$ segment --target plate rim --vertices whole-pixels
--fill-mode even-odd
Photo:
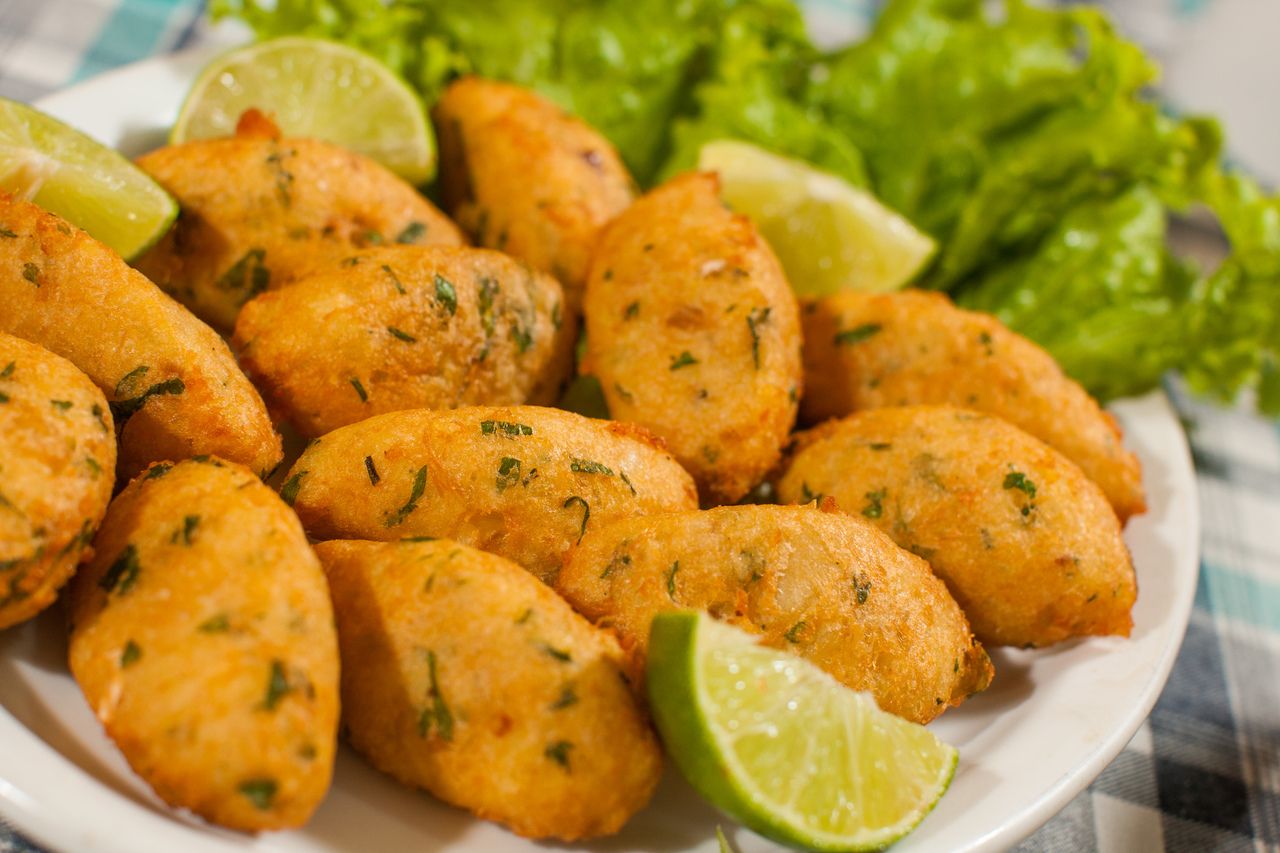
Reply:
[[[1084,759],[1023,808],[957,850],[978,853],[1008,849],[1043,825],[1093,782],[1126,745],[1149,716],[1168,679],[1180,651],[1192,613],[1199,576],[1201,545],[1200,495],[1189,444],[1168,394],[1162,389],[1136,399],[1158,407],[1170,457],[1163,459],[1188,485],[1187,493],[1178,497],[1185,502],[1188,526],[1179,540],[1191,545],[1195,575],[1174,600],[1168,613],[1176,627],[1161,652],[1138,701]],[[128,848],[112,846],[114,838],[89,832],[63,819],[47,804],[34,801],[6,779],[0,768],[0,820],[38,844],[54,849],[137,850],[137,839],[131,840]],[[74,124],[75,102],[91,95],[99,88],[115,92],[123,81],[142,75],[194,74],[207,60],[226,51],[228,44],[212,43],[130,63],[35,100],[33,105]],[[29,735],[23,754],[66,764],[65,770],[79,775],[80,784],[92,777],[0,706],[0,742],[8,742],[13,733]],[[187,831],[189,824],[174,822],[172,826]],[[181,103],[172,104],[175,114]],[[244,838],[247,847],[254,839]]]

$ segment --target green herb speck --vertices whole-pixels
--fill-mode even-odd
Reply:
[[[38,265],[30,262],[24,263],[22,275],[24,279],[38,287],[40,286],[39,278],[41,270]]]
[[[1007,490],[1013,489],[1024,492],[1029,498],[1034,499],[1037,493],[1037,488],[1034,482],[1027,478],[1025,474],[1016,470],[1012,470],[1005,477],[1003,481],[1003,488]]]
[[[546,757],[560,765],[568,771],[570,768],[570,762],[569,753],[574,748],[571,742],[563,740],[559,740],[547,746],[543,753]]]
[[[878,519],[882,517],[883,513],[883,508],[882,503],[888,490],[882,489],[866,493],[865,496],[868,502],[861,511],[862,515],[870,519]]]
[[[265,711],[274,711],[282,698],[292,690],[285,673],[284,667],[281,661],[273,659],[270,668],[267,687],[262,706]]]
[[[390,528],[402,523],[418,508],[418,503],[425,491],[428,470],[425,464],[416,472],[409,499],[396,513],[388,514],[384,521],[384,526]]]
[[[142,654],[141,648],[130,638],[127,642],[121,654],[120,661],[121,668],[125,668],[137,662],[140,658]]]
[[[421,712],[418,723],[419,737],[427,737],[434,725],[437,736],[446,741],[452,741],[454,719],[439,687],[437,669],[437,659],[434,651],[427,650],[429,684],[427,694],[430,706]]]
[[[395,238],[395,242],[402,244],[412,244],[418,242],[425,234],[427,230],[427,226],[423,223],[418,221],[411,221]]]
[[[877,323],[869,323],[836,333],[833,342],[837,345],[855,345],[868,339],[881,331],[883,326]]]
[[[669,370],[674,371],[689,366],[701,363],[687,350],[682,352],[677,356],[672,356],[670,361]]]
[[[282,486],[280,492],[280,496],[286,505],[292,507],[295,502],[301,486],[303,478],[309,474],[309,470],[301,470],[289,478]]]
[[[580,542],[586,531],[590,514],[590,507],[587,501],[581,497],[576,495],[568,497],[563,504],[564,509],[576,504],[580,504],[583,509],[583,516],[580,528],[579,536],[577,541]]]
[[[211,634],[216,633],[224,633],[230,630],[229,617],[226,613],[221,613],[213,616],[201,623],[197,628],[198,632]]]
[[[381,478],[370,455],[364,458],[364,465],[371,485],[375,486],[379,483]]]
[[[366,390],[358,378],[353,377],[349,379],[349,381],[362,402],[367,403],[369,398]]]
[[[136,582],[140,569],[136,546],[131,543],[125,547],[99,580],[99,586],[109,594],[114,592],[123,595],[130,591]]]
[[[441,276],[436,273],[434,280],[436,300],[446,309],[451,316],[456,314],[457,308],[457,299],[456,290],[453,284]]]
[[[268,810],[272,807],[277,791],[277,784],[274,779],[266,778],[255,778],[240,783],[237,790],[244,796],[258,809],[264,811]]]
[[[511,457],[502,457],[495,480],[495,487],[499,493],[503,492],[508,488],[519,483],[521,476],[521,463],[519,459]]]
[[[669,597],[673,602],[676,601],[676,594],[677,590],[676,583],[676,576],[680,567],[679,561],[675,560],[667,573],[666,586]]]
[[[574,687],[571,683],[563,687],[559,697],[550,706],[550,710],[559,710],[576,704],[579,700]]]
[[[401,341],[412,344],[417,342],[417,338],[395,327],[387,326],[386,329],[391,335]]]
[[[786,640],[793,644],[798,643],[800,635],[805,627],[806,623],[803,619],[793,625],[784,635]]]

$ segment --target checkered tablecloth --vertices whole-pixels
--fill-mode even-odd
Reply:
[[[1074,801],[1017,849],[1021,851],[1280,851],[1280,424],[1191,398],[1174,382],[1169,390],[1184,420],[1193,447],[1201,499],[1203,552],[1195,607],[1180,656],[1153,713],[1121,755]],[[1164,95],[1178,108],[1213,110],[1225,118],[1235,158],[1272,185],[1280,184],[1280,107],[1262,84],[1280,79],[1280,3],[1275,0],[1113,0],[1118,19],[1167,66]],[[112,67],[203,41],[199,0],[0,0],[0,95],[28,101]],[[873,0],[806,0],[828,36],[855,33],[878,4]],[[0,853],[29,853],[35,849],[0,824]]]

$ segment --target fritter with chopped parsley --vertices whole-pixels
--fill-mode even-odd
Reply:
[[[0,484],[0,629],[25,621],[53,603],[60,587],[70,578],[81,559],[92,555],[90,543],[110,500],[115,480],[116,446],[112,417],[103,394],[84,373],[66,360],[34,344],[0,332]]]
[[[158,149],[139,158],[136,164],[170,192],[180,204],[181,213],[172,230],[136,263],[136,267],[216,329],[230,331],[241,306],[259,293],[282,286],[311,267],[340,260],[359,248],[392,243],[460,245],[463,237],[450,220],[408,184],[372,159],[320,140],[283,138],[271,123],[252,110],[242,117],[236,136],[190,142]]]
[[[598,132],[532,91],[511,84],[467,76],[450,85],[432,111],[440,144],[442,192],[445,206],[477,244],[504,251],[557,278],[565,288],[568,317],[577,318],[591,255],[601,228],[632,202],[633,181],[611,144]]]
[[[1119,424],[1039,346],[1004,327],[996,318],[956,308],[944,295],[921,291],[906,291],[892,295],[845,292],[806,304],[803,315],[806,392],[800,413],[809,424],[871,408],[925,404],[958,406],[993,414],[1046,442],[1075,463],[1100,486],[1122,521],[1146,509],[1138,457],[1124,447]]]
[[[127,480],[154,461],[181,459],[200,454],[215,454],[266,475],[279,463],[283,452],[262,400],[241,371],[223,339],[127,264],[113,251],[70,224],[32,204],[0,194],[0,330],[34,342],[65,358],[90,377],[108,400],[119,436],[118,479]]]
[[[500,253],[483,249],[401,246],[357,252],[335,266],[304,276],[287,288],[258,296],[246,304],[237,319],[235,341],[244,369],[264,393],[272,409],[285,415],[305,436],[312,437],[377,414],[413,408],[444,409],[470,405],[550,404],[557,399],[572,367],[573,336],[563,322],[562,290],[554,279]]]
[[[302,826],[326,794],[332,773],[338,722],[339,665],[333,614],[322,569],[293,513],[248,469],[211,456],[176,463],[155,463],[113,500],[94,545],[96,554],[70,584],[70,667],[90,706],[133,769],[167,804],[187,809],[215,824],[247,832]]]
[[[781,500],[799,504],[817,493],[833,497],[841,508],[876,525],[903,547],[926,559],[965,611],[979,640],[989,645],[1044,646],[1085,635],[1129,635],[1137,589],[1131,558],[1122,538],[1120,525],[1100,488],[1059,452],[999,418],[953,407],[917,406],[869,410],[823,425],[799,437],[799,448],[777,486]]]
[[[520,405],[516,407],[471,407],[442,411],[410,410],[382,415],[339,429],[313,442],[292,467],[280,493],[296,510],[308,532],[317,539],[353,538],[391,540],[422,535],[448,538],[504,556],[550,583],[570,548],[594,526],[632,516],[691,509],[698,505],[692,479],[651,435],[634,426],[591,419],[556,409]]]
[[[798,306],[777,259],[749,219],[729,213],[720,201],[716,176],[688,173],[643,196],[604,231],[592,263],[584,307],[588,336],[584,371],[598,377],[613,418],[642,425],[666,441],[676,458],[694,475],[705,503],[733,503],[759,483],[777,460],[795,419],[802,378]]]
[[[590,625],[553,592],[511,561],[446,540],[394,542],[330,541],[316,546],[333,590],[343,662],[342,712],[352,745],[376,767],[403,781],[528,837],[573,841],[614,833],[649,800],[661,774],[661,749],[624,674],[625,658],[613,636]]]
[[[851,688],[870,692],[882,709],[922,724],[990,684],[993,667],[954,600],[924,561],[906,552],[865,521],[816,507],[744,506],[624,519],[589,532],[572,553],[555,586],[578,612],[614,631],[641,667],[645,654],[650,623],[656,612],[689,608],[707,611],[713,616],[762,637],[763,643],[802,655]]]

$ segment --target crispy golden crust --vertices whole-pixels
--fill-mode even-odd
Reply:
[[[906,291],[895,294],[843,293],[806,304],[803,314],[806,394],[800,411],[808,424],[864,409],[920,404],[955,405],[994,414],[1047,443],[1076,463],[1104,491],[1122,522],[1146,509],[1138,457],[1123,447],[1120,426],[1037,345],[1005,328],[992,316],[956,309],[944,295],[919,291]]]
[[[580,612],[600,625],[611,627],[640,661],[645,654],[650,621],[657,612],[694,607],[762,637],[765,644],[799,653],[853,689],[870,691],[883,709],[923,724],[990,683],[992,669],[986,654],[972,637],[962,612],[926,563],[899,548],[873,527],[842,514],[809,507],[740,506],[622,520],[587,533],[556,580],[556,589]]]
[[[563,324],[562,290],[556,280],[502,254],[482,249],[403,246],[363,251],[334,266],[303,277],[289,287],[257,297],[245,305],[236,322],[235,344],[244,367],[272,405],[310,438],[384,412],[416,408],[442,409],[468,405],[549,404],[556,400],[571,368],[574,338]]]
[[[137,268],[216,328],[230,331],[240,306],[259,292],[279,287],[311,267],[350,255],[353,249],[382,242],[459,245],[464,241],[455,225],[408,184],[372,160],[329,143],[307,139],[277,139],[248,133],[235,137],[197,141],[161,148],[138,159],[137,164],[168,190],[181,204],[181,217],[167,236],[136,263]]]
[[[111,415],[104,396],[75,365],[35,345],[0,332],[0,484],[0,629],[22,622],[50,605],[81,559],[93,555],[89,543],[107,507],[114,484],[116,447]]]
[[[601,228],[631,203],[634,183],[613,147],[597,131],[531,91],[509,84],[469,76],[450,85],[433,110],[441,157],[441,186],[444,203],[478,244],[499,249],[557,277],[564,286],[570,314],[577,315],[593,247]]]
[[[291,469],[281,493],[293,504],[308,531],[317,539],[355,538],[390,540],[421,535],[447,537],[514,560],[545,581],[553,580],[565,554],[586,530],[618,518],[697,507],[696,493],[690,476],[653,440],[646,441],[636,430],[554,409],[527,407],[474,407],[445,411],[413,410],[381,415],[335,431],[312,443]]]
[[[157,464],[135,480],[113,501],[95,543],[96,554],[70,585],[70,666],[91,707],[132,767],[170,806],[187,808],[212,823],[252,832],[303,825],[326,793],[332,773],[338,717],[338,654],[332,614],[322,570],[296,518],[249,469],[212,458]]]
[[[599,377],[612,417],[641,424],[666,440],[676,458],[692,473],[706,502],[727,503],[738,500],[760,481],[776,461],[794,420],[802,378],[797,304],[776,258],[749,220],[729,213],[719,201],[717,178],[707,173],[681,176],[640,199],[603,232],[592,266],[583,308],[588,328],[586,371]]]
[[[1100,489],[1070,461],[1040,441],[995,417],[950,407],[922,406],[871,410],[825,424],[801,438],[801,447],[778,485],[780,500],[799,503],[817,494],[833,496],[841,508],[869,519],[902,546],[926,558],[963,608],[980,640],[990,645],[1043,646],[1084,635],[1129,635],[1136,585],[1131,559],[1122,539],[1120,525]]]
[[[0,239],[0,330],[30,340],[68,359],[94,381],[111,403],[120,435],[119,476],[123,481],[155,461],[212,453],[262,472],[270,471],[282,458],[281,444],[261,400],[219,336],[122,261],[113,251],[59,218],[25,202],[0,195],[0,229],[18,236]]]
[[[382,771],[528,837],[576,840],[614,833],[648,801],[661,774],[661,752],[637,701],[625,682],[623,653],[610,635],[593,627],[550,590],[512,562],[447,540],[414,543],[328,542],[316,546],[333,588],[342,651],[344,720],[352,745]]]

